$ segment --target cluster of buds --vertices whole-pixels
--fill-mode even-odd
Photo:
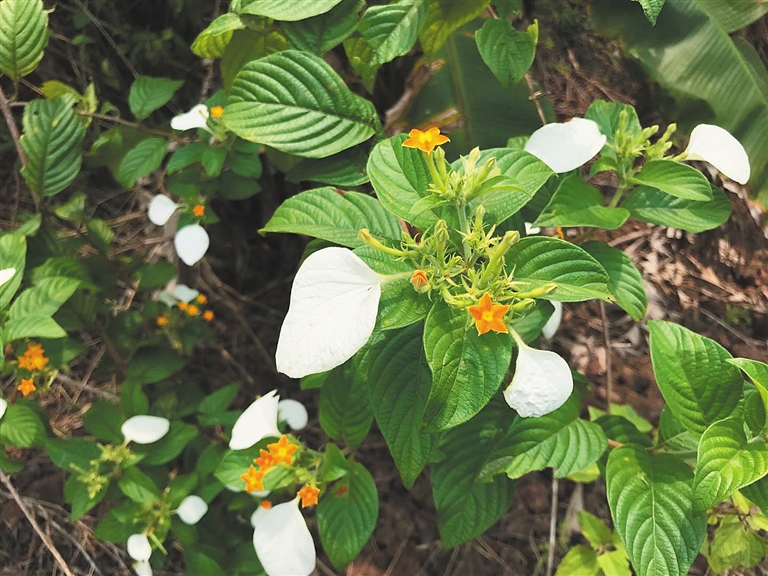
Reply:
[[[26,372],[26,378],[21,376],[17,389],[25,396],[33,392],[37,389],[35,382],[40,377],[45,378],[47,373],[46,366],[49,362],[49,358],[45,357],[43,348],[41,344],[34,344],[30,342],[27,346],[27,350],[22,355],[17,357],[18,365],[18,370]]]

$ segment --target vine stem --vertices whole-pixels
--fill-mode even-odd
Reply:
[[[172,140],[178,143],[187,143],[188,140],[171,133],[153,129],[147,128],[138,123],[125,120],[121,118],[103,114],[93,113],[82,111],[76,111],[76,115],[93,118],[99,120],[109,121],[134,128],[143,131],[147,133],[159,135]]]
[[[553,476],[552,485],[552,493],[550,513],[550,522],[549,541],[547,561],[546,576],[552,576],[554,567],[554,562],[557,528],[557,515],[558,503],[559,479]]]
[[[611,412],[611,399],[613,391],[613,381],[611,356],[612,344],[610,334],[610,328],[608,322],[605,304],[602,300],[599,302],[602,319],[602,325],[604,338],[606,349],[606,411],[609,415]]]

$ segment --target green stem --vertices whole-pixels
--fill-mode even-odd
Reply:
[[[434,157],[433,153],[429,152],[431,153],[426,153],[426,161],[428,169],[435,185],[440,191],[445,192],[445,184],[438,171],[435,164]]]

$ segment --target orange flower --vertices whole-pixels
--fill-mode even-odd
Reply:
[[[320,490],[313,486],[307,484],[296,494],[301,498],[301,502],[302,508],[307,508],[305,507],[316,505],[318,501],[318,497]]]
[[[180,301],[177,304],[178,308],[183,311],[186,311],[189,305],[186,302]]]
[[[169,321],[168,317],[164,315],[161,315],[156,318],[156,324],[158,327],[162,327],[167,325]]]
[[[260,455],[258,458],[254,459],[254,463],[265,473],[274,463],[274,459],[271,453],[265,450],[261,449],[260,451]]]
[[[194,206],[193,211],[194,216],[199,217],[200,217],[204,216],[205,212],[205,208],[202,204],[198,204]]]
[[[246,492],[249,494],[257,489],[259,491],[264,490],[263,479],[265,472],[257,470],[254,466],[251,465],[246,473],[239,477],[246,483]]]
[[[261,508],[268,510],[272,507],[272,505],[271,501],[267,500],[262,500],[260,504]]]
[[[188,315],[193,317],[198,315],[199,313],[199,307],[196,305],[191,304],[186,306],[184,310]]]
[[[16,388],[25,396],[36,390],[35,386],[32,379],[22,379],[20,385]]]
[[[221,106],[214,106],[210,108],[210,115],[211,117],[216,119],[221,117],[225,109]]]
[[[196,298],[197,303],[201,305],[203,305],[207,304],[208,300],[208,298],[203,294],[199,294]]]
[[[409,132],[409,138],[403,142],[403,147],[417,148],[426,153],[432,152],[436,146],[443,144],[451,140],[444,135],[441,135],[438,127],[431,127],[425,132],[415,128]]]
[[[509,309],[508,305],[493,304],[489,294],[485,293],[481,298],[478,305],[472,305],[467,308],[471,315],[475,320],[477,330],[479,335],[485,334],[491,330],[501,333],[508,333],[508,328],[502,319]]]
[[[26,369],[31,371],[36,370],[43,370],[49,359],[44,356],[44,351],[41,344],[36,344],[28,343],[28,347],[23,356],[18,356],[19,368]]]
[[[428,288],[429,282],[426,273],[422,270],[419,269],[414,272],[410,279],[410,281],[414,288],[418,292],[424,292]]]
[[[284,463],[288,465],[292,465],[292,454],[298,449],[297,445],[290,443],[286,435],[282,435],[278,442],[270,444],[267,447],[273,459],[272,464],[274,465]]]
[[[214,315],[213,311],[209,310],[208,310],[204,312],[203,311],[202,317],[206,322],[210,322],[214,319]]]

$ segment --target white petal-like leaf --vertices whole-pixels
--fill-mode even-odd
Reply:
[[[2,398],[0,398],[0,419],[1,419],[6,411],[8,404],[6,400]]]
[[[148,208],[148,216],[150,221],[156,225],[161,226],[167,223],[170,218],[177,209],[178,205],[165,195],[157,194],[151,201]]]
[[[263,520],[268,510],[260,505],[259,505],[253,513],[250,518],[250,522],[254,530],[258,524]]]
[[[14,276],[16,272],[16,268],[8,268],[0,270],[0,286],[4,285],[7,282]]]
[[[140,561],[148,561],[152,552],[152,548],[146,535],[142,534],[132,534],[127,541],[127,550],[130,557],[135,560]]]
[[[511,382],[504,392],[505,401],[523,417],[537,417],[551,412],[562,406],[571,394],[573,387],[573,378],[567,362],[554,352],[534,349],[526,345],[513,333],[518,346],[518,353],[515,372]]]
[[[276,394],[276,389],[254,401],[235,422],[229,446],[233,450],[247,449],[266,437],[279,437],[281,434],[277,427],[279,398]]]
[[[314,543],[305,521],[298,507],[299,499],[297,498],[292,501],[277,505],[267,510],[258,522],[254,530],[253,541],[254,547],[261,563],[268,576],[309,576],[315,568],[316,556]]]
[[[542,329],[542,334],[545,338],[550,339],[553,337],[560,325],[562,318],[563,307],[561,302],[555,301],[550,301],[554,307],[554,311]]]
[[[278,402],[278,420],[286,422],[291,429],[296,431],[305,428],[308,422],[308,413],[306,407],[300,402],[290,399],[285,399]]]
[[[598,153],[606,142],[606,136],[600,133],[599,127],[594,121],[582,118],[574,118],[567,122],[547,124],[533,133],[523,149],[541,160],[557,173],[563,173],[580,167]]]
[[[690,140],[685,152],[687,153],[686,160],[698,160],[705,161],[711,164],[727,177],[741,184],[746,184],[750,176],[750,168],[748,155],[739,141],[726,130],[716,125],[700,124],[695,127],[691,134]]]
[[[176,511],[180,519],[185,523],[189,525],[194,525],[208,512],[208,504],[200,497],[196,495],[191,495],[184,498]]]
[[[289,310],[282,327],[276,351],[276,360],[278,371],[295,378],[328,370],[340,365],[350,358],[366,343],[374,328],[381,292],[380,277],[349,249],[332,247],[319,250],[308,257],[297,272],[293,285]]]
[[[210,244],[210,240],[208,235],[204,228],[198,224],[193,224],[181,228],[176,234],[174,240],[175,249],[178,255],[185,264],[192,266],[200,260],[205,254]]]
[[[130,418],[124,422],[121,428],[121,432],[128,442],[135,442],[139,444],[147,444],[156,442],[165,436],[169,432],[170,423],[167,419],[160,417],[145,415],[138,415]]]
[[[173,291],[173,296],[176,300],[184,302],[189,303],[198,297],[200,293],[198,290],[191,288],[185,284],[177,284]]]
[[[153,576],[153,572],[149,561],[144,560],[137,562],[134,566],[134,570],[137,576]]]
[[[176,116],[171,120],[171,129],[182,131],[198,128],[202,128],[207,129],[207,121],[209,117],[209,112],[207,106],[201,104],[195,106],[187,112]]]

